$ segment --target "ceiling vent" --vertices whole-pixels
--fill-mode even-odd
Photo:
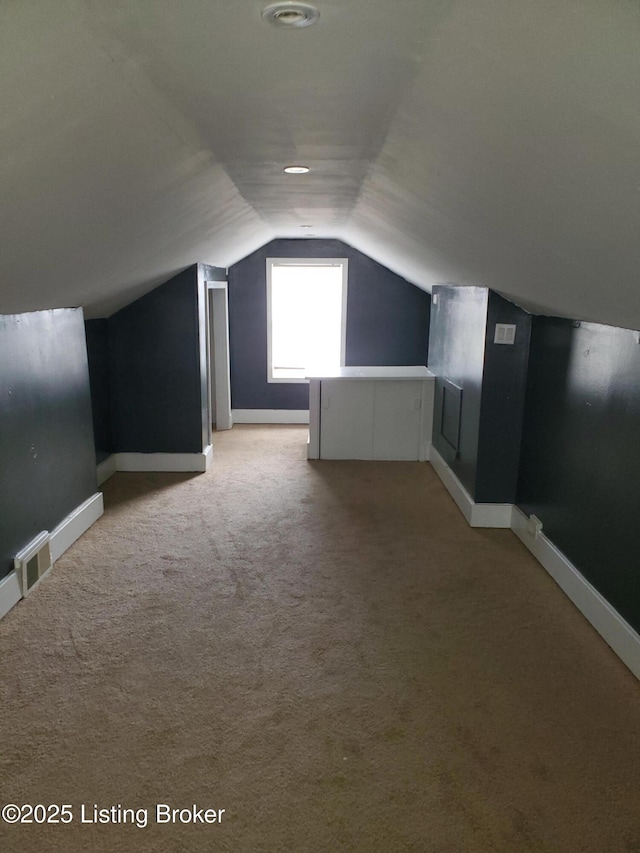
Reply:
[[[262,13],[262,17],[275,25],[285,28],[300,28],[309,26],[317,22],[319,18],[319,12],[315,7],[307,3],[291,2],[276,2],[265,7]]]

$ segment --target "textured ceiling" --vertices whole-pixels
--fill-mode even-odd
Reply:
[[[640,329],[640,4],[626,0],[318,0],[320,23],[300,31],[281,31],[261,20],[262,1],[248,0],[4,0],[0,5],[0,174],[0,313],[83,304],[89,317],[109,314],[191,262],[228,266],[274,237],[339,237],[427,290],[436,282],[486,285],[535,311]],[[301,161],[313,169],[307,176],[284,176],[283,165]]]

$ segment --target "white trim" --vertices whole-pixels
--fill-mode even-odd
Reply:
[[[533,516],[529,518],[516,506],[509,504],[475,504],[460,482],[434,447],[432,445],[430,463],[455,501],[470,526],[479,527],[509,527],[555,581],[572,602],[633,674],[640,680],[640,636],[602,595],[579,571],[563,553],[543,534],[540,520]],[[510,523],[505,523],[508,515]]]
[[[18,603],[22,597],[22,590],[20,580],[17,572],[14,570],[0,581],[0,620]]]
[[[116,454],[116,470],[123,472],[204,472],[211,466],[213,455],[212,445],[208,445],[202,453],[136,453],[120,452]]]
[[[54,563],[104,512],[102,492],[97,492],[74,510],[52,531],[50,540],[51,548],[51,556]]]
[[[97,465],[97,485],[100,486],[117,471],[117,459],[115,454],[112,454]]]
[[[427,382],[425,381],[421,382],[421,406],[418,461],[429,461],[430,457],[434,400],[434,381]]]
[[[210,444],[205,447],[203,451],[204,459],[204,471],[208,470],[211,466],[213,461],[213,446]]]
[[[469,525],[473,527],[495,528],[510,529],[511,520],[512,504],[484,503],[479,503],[474,505],[472,512],[472,520]]]
[[[232,415],[234,424],[309,424],[309,410],[288,410],[266,409],[232,409]]]
[[[307,458],[311,460],[316,460],[320,458],[320,413],[321,391],[321,379],[311,378],[309,388],[309,422],[310,426],[307,444]]]
[[[206,309],[207,315],[208,343],[208,396],[211,401],[210,410],[215,409],[215,421],[217,430],[230,429],[233,425],[231,413],[229,326],[228,297],[228,289],[227,282],[207,282],[207,292],[208,296]],[[211,387],[212,383],[214,391],[212,396]]]
[[[205,472],[211,466],[213,459],[213,445],[208,445],[202,453],[117,453],[113,454],[98,465],[97,472],[98,485],[102,485],[106,480],[118,471],[127,472]]]
[[[612,606],[588,581],[558,548],[542,533],[531,533],[532,527],[526,516],[519,508],[514,506],[511,529],[551,576],[570,599],[634,675],[640,679],[640,636],[620,615]]]
[[[474,527],[507,528],[511,527],[512,504],[482,503],[475,503],[459,480],[433,445],[430,446],[429,461],[455,502],[470,526]]]
[[[97,492],[71,512],[55,529],[51,534],[50,538],[51,558],[54,563],[103,513],[103,493]],[[22,599],[22,588],[18,573],[14,570],[0,581],[0,620]]]

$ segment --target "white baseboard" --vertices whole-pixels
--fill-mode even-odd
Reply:
[[[103,493],[97,492],[71,512],[54,530],[50,537],[51,556],[54,563],[103,513]],[[0,620],[22,597],[22,591],[21,582],[16,571],[12,572],[0,581]]]
[[[100,463],[97,465],[97,485],[100,486],[111,476],[117,472],[117,463],[116,454],[112,454]]]
[[[570,561],[539,529],[537,533],[527,517],[517,506],[509,504],[475,504],[460,482],[434,447],[432,445],[430,463],[455,501],[470,526],[510,528],[538,561],[611,648],[636,677],[640,680],[640,636],[602,595],[589,582]]]
[[[10,574],[4,577],[0,582],[0,619],[4,617],[18,602],[22,597],[22,592],[21,583],[17,573],[14,569]]]
[[[233,424],[309,424],[309,410],[287,410],[265,409],[232,409]]]
[[[475,503],[459,480],[433,445],[430,446],[429,453],[429,461],[471,527],[507,528],[511,527],[512,504],[489,504]]]
[[[100,485],[113,474],[118,471],[125,472],[205,472],[211,466],[213,459],[213,445],[209,445],[200,453],[116,453],[109,457],[100,464],[97,469],[98,483]]]
[[[104,512],[102,492],[97,492],[73,511],[52,531],[50,541],[52,561],[56,561]]]
[[[604,597],[589,582],[560,550],[541,532],[535,534],[530,531],[527,517],[519,508],[514,506],[512,529],[521,541],[541,564],[596,630],[636,677],[640,679],[640,636],[620,615]]]
[[[208,468],[212,465],[213,459],[213,445],[207,445],[204,450],[202,455],[204,456],[204,471],[208,470]]]

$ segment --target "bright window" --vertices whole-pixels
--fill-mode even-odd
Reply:
[[[308,371],[322,371],[334,369],[344,365],[346,330],[347,258],[303,259],[268,258],[267,263],[268,364],[268,381],[273,382],[302,382]]]

